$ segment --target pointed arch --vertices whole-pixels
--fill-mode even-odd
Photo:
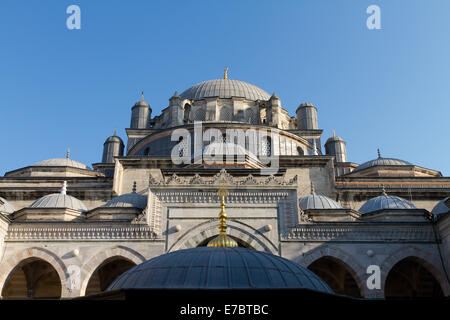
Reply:
[[[111,258],[116,257],[122,258],[131,262],[137,265],[147,260],[140,254],[134,250],[123,246],[116,246],[111,248],[104,250],[96,254],[87,262],[81,267],[81,276],[82,280],[80,288],[80,295],[83,296],[86,294],[86,291],[89,281],[96,270],[104,264],[104,262]]]
[[[17,268],[20,267],[22,262],[29,259],[34,258],[42,260],[52,266],[58,275],[59,279],[61,283],[61,297],[67,297],[71,295],[71,293],[67,286],[67,282],[69,277],[66,266],[64,263],[57,255],[46,249],[37,247],[33,247],[24,250],[10,257],[5,261],[1,263],[0,270],[0,293],[3,291],[9,279],[14,273]]]
[[[243,242],[248,247],[257,250],[268,252],[274,254],[279,254],[277,246],[260,231],[238,220],[228,219],[227,222],[227,233]],[[168,252],[195,247],[197,246],[207,239],[216,235],[218,235],[217,219],[210,219],[210,220],[200,224],[188,230],[183,234],[168,248]]]

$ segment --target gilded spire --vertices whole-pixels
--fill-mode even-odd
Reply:
[[[114,132],[113,136],[116,136],[116,128],[114,128]]]
[[[227,79],[227,72],[229,68],[230,67],[225,67],[224,70],[224,79]]]
[[[333,139],[335,136],[335,130],[333,128]]]
[[[220,221],[219,226],[219,235],[210,241],[207,246],[210,247],[236,247],[238,246],[237,242],[233,239],[227,236],[226,231],[227,225],[226,227],[226,222],[227,216],[225,210],[225,197],[227,197],[229,193],[227,189],[223,185],[218,191],[218,195],[221,199],[221,211],[218,217]]]
[[[141,94],[141,101],[144,101],[144,91],[142,91]]]

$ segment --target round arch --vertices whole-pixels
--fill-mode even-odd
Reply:
[[[441,266],[441,263],[438,258],[434,257],[429,253],[416,247],[405,247],[407,248],[402,248],[390,255],[382,262],[380,267],[381,271],[381,281],[383,292],[385,287],[387,277],[389,273],[396,264],[402,260],[409,258],[413,258],[425,267],[427,271],[431,273],[438,282],[445,296],[450,296],[450,286],[445,275],[443,269],[435,267],[437,266]]]
[[[2,263],[0,267],[0,293],[2,293],[9,279],[13,274],[17,267],[20,267],[23,260],[24,261],[33,258],[39,259],[51,265],[57,273],[61,283],[61,297],[66,297],[70,296],[70,291],[67,286],[69,276],[67,272],[67,269],[63,261],[55,254],[45,249],[37,247],[26,249],[12,256]]]
[[[96,254],[87,262],[81,267],[81,274],[82,280],[80,288],[80,296],[84,296],[90,280],[95,271],[103,265],[105,261],[115,257],[121,258],[129,261],[137,265],[145,261],[146,260],[142,255],[135,251],[129,248],[121,246],[117,246],[105,250],[101,252]]]
[[[227,221],[227,234],[245,243],[245,246],[256,250],[268,252],[274,254],[278,254],[278,247],[260,231],[240,221],[229,219]],[[196,226],[188,230],[182,235],[168,248],[168,252],[195,247],[211,237],[218,235],[217,220],[215,218]]]
[[[352,256],[346,252],[338,248],[326,245],[318,247],[294,260],[294,261],[307,268],[312,264],[322,258],[329,258],[343,267],[348,271],[355,281],[358,287],[360,295],[363,297],[368,296],[368,292],[366,292],[365,280],[365,271],[361,264]]]

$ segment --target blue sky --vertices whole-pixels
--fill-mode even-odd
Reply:
[[[179,93],[199,82],[223,77],[223,66],[229,66],[229,78],[250,82],[281,98],[282,105],[292,116],[301,102],[309,101],[318,107],[319,127],[324,129],[323,142],[331,135],[333,130],[347,142],[348,159],[359,164],[377,157],[377,148],[381,149],[382,156],[399,158],[450,175],[449,121],[450,117],[450,25],[448,21],[450,1],[373,0],[345,1],[283,1],[242,0],[212,1],[65,1],[61,0],[43,1],[1,0],[0,6],[0,135],[2,143],[0,154],[0,174],[50,158],[65,157],[67,148],[71,148],[71,158],[90,165],[101,161],[103,142],[115,130],[126,141],[125,128],[129,127],[132,106],[139,98],[142,89],[156,116],[168,104],[168,100],[176,89]],[[66,26],[66,8],[73,3],[81,7],[81,30],[68,30]],[[371,3],[381,7],[381,30],[368,30],[366,9]]]

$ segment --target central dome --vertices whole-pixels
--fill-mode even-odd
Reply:
[[[269,100],[271,96],[267,92],[256,86],[243,81],[227,79],[216,79],[207,81],[197,84],[183,92],[180,96],[182,99],[197,100],[201,100],[205,98],[212,97],[224,98],[239,97],[254,101],[259,100]]]
[[[257,289],[273,289],[296,288],[308,289],[332,294],[333,292],[326,283],[311,271],[290,260],[264,252],[238,247],[217,248],[213,247],[198,247],[196,248],[180,250],[165,254],[146,261],[122,274],[108,287],[107,291],[122,289]]]

